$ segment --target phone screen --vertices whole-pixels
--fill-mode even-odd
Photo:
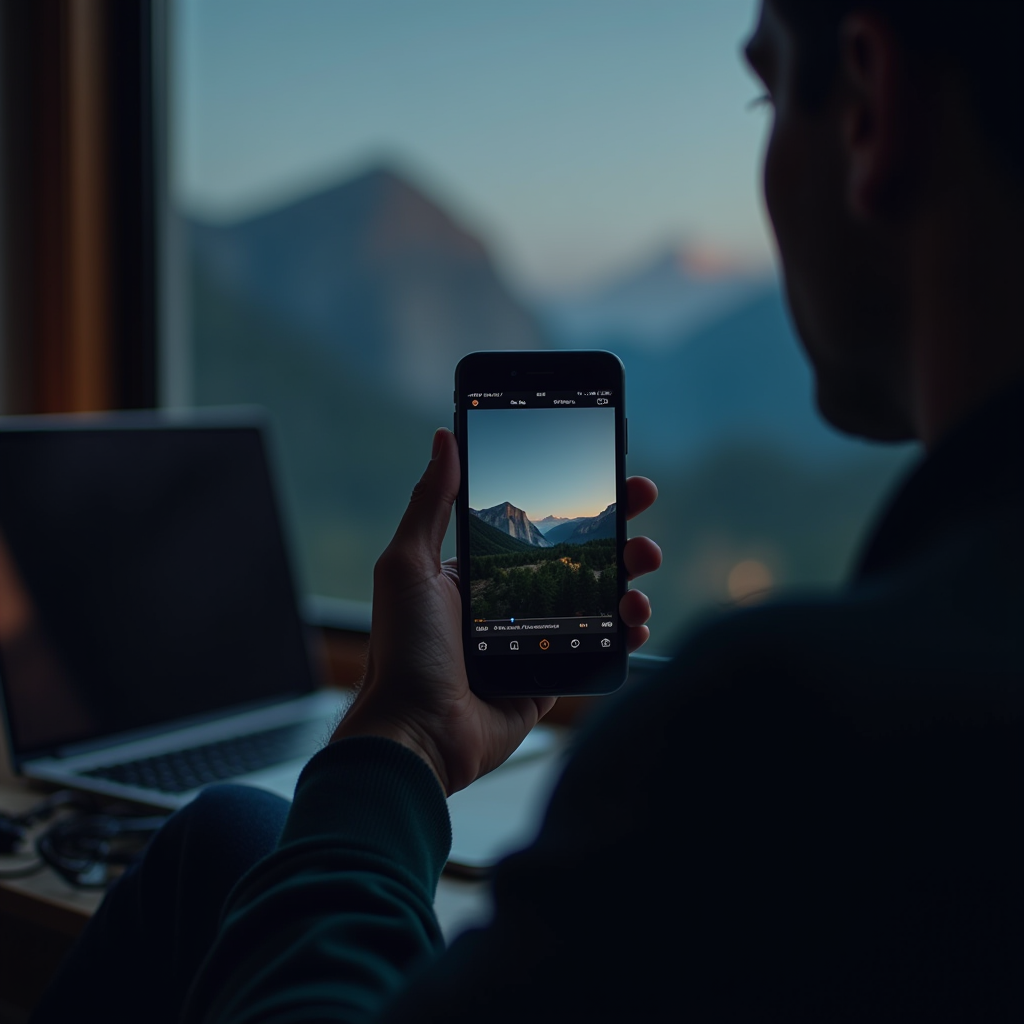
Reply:
[[[464,394],[468,514],[469,602],[467,653],[480,658],[593,654],[618,649],[619,544],[616,499],[616,406],[621,397],[612,388],[590,388],[581,390],[475,391]]]

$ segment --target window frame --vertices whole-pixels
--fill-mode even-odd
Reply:
[[[0,143],[5,157],[0,185],[0,309],[3,343],[0,353],[0,414],[83,412],[156,406],[160,341],[158,272],[161,265],[161,212],[166,206],[166,178],[159,165],[166,148],[166,119],[158,116],[165,94],[165,0],[139,0],[127,5],[111,0],[0,0]]]

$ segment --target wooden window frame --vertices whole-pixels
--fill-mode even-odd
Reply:
[[[186,297],[180,286],[183,257],[168,187],[169,0],[0,0],[0,415],[73,413],[189,404],[188,347],[182,326]],[[308,616],[321,637],[320,658],[323,676],[336,686],[353,687],[363,677],[369,626],[347,614],[321,613]],[[568,725],[594,704],[588,697],[562,700],[548,719]]]
[[[0,412],[9,414],[79,412],[156,406],[158,401],[160,230],[162,216],[166,119],[160,116],[164,90],[155,72],[164,70],[158,53],[165,13],[163,0],[0,0],[0,150],[3,154],[0,211]]]

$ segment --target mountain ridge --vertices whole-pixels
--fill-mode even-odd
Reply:
[[[450,391],[452,368],[463,355],[480,347],[483,338],[489,347],[517,350],[550,347],[537,316],[508,289],[482,241],[407,175],[380,164],[356,176],[261,213],[217,225],[193,218],[186,223],[192,259],[221,291],[244,296],[276,320],[287,323],[351,367],[387,381],[387,389],[422,409],[436,409],[436,396]]]
[[[474,515],[469,518],[470,551],[473,557],[492,555],[525,553],[533,550],[532,546],[507,534]]]
[[[657,349],[678,344],[680,338],[696,332],[756,293],[766,283],[766,272],[733,265],[724,260],[710,258],[700,246],[683,245],[657,251],[644,261],[597,286],[572,295],[546,299],[539,304],[539,313],[551,332],[569,347],[599,347],[602,338],[612,335],[629,336],[634,344]]]
[[[508,535],[533,547],[545,548],[553,546],[529,519],[523,510],[507,501],[482,510],[469,509],[470,513],[485,523]]]
[[[614,538],[616,525],[616,503],[612,502],[597,516],[584,519],[578,523],[573,531],[563,542],[573,544],[581,544],[593,540]]]
[[[554,529],[576,523],[587,517],[562,517],[549,515],[539,520],[533,520],[535,526],[546,536]]]

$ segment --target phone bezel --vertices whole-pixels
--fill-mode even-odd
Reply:
[[[606,388],[616,391],[615,415],[616,524],[619,602],[627,587],[623,552],[626,536],[626,440],[625,379],[623,363],[613,353],[600,350],[521,350],[471,353],[458,362],[455,375],[455,428],[461,465],[467,467],[467,393],[484,390],[532,390],[534,385],[547,390],[582,390]],[[471,650],[468,572],[461,576],[463,654],[472,691],[484,697],[592,695],[611,693],[624,683],[628,668],[626,628],[618,617],[615,650],[596,652],[475,656]],[[468,493],[468,472],[462,472],[456,510],[457,552],[461,566],[469,566]]]

